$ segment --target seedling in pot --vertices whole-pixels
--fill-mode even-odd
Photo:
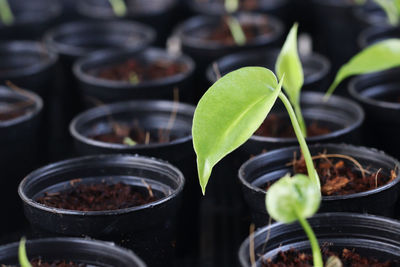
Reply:
[[[231,32],[233,38],[236,44],[240,46],[244,45],[246,42],[246,37],[244,32],[241,26],[239,21],[234,17],[233,13],[234,13],[238,10],[239,6],[239,0],[225,0],[225,8],[228,14],[227,21],[228,26]]]
[[[109,2],[113,10],[114,14],[118,17],[122,17],[126,15],[127,11],[127,7],[124,0],[109,0]]]
[[[0,0],[0,18],[3,24],[5,25],[9,25],[13,24],[14,20],[14,16],[10,7],[8,0]]]

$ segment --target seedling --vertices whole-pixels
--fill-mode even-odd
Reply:
[[[233,38],[236,44],[240,46],[244,45],[246,42],[246,37],[242,28],[239,21],[233,16],[233,13],[237,11],[239,7],[239,0],[225,0],[225,8],[228,14],[227,21],[228,26],[231,32]]]
[[[125,16],[127,12],[127,8],[124,0],[109,0],[109,2],[112,8],[114,13],[117,17],[121,17]]]
[[[27,256],[25,242],[26,244],[26,239],[23,237],[22,237],[19,244],[19,248],[18,253],[19,263],[21,267],[32,267],[29,260]]]
[[[129,83],[133,84],[134,85],[138,84],[139,82],[140,84],[140,80],[138,74],[135,72],[131,72],[129,75]]]
[[[344,65],[339,69],[333,82],[329,88],[325,96],[325,100],[329,98],[340,83],[347,78],[354,75],[366,74],[381,71],[400,66],[400,39],[396,39],[388,39],[369,46],[354,56]]]
[[[136,142],[129,137],[124,137],[123,142],[125,145],[134,146],[137,144]]]
[[[14,20],[14,16],[10,7],[8,0],[0,0],[0,18],[3,24],[5,25],[9,25],[13,24]]]

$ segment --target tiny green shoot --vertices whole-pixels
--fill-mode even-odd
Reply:
[[[130,146],[135,146],[137,143],[129,137],[124,137],[123,142],[123,144]]]
[[[138,84],[140,81],[139,77],[136,72],[131,72],[129,75],[129,83],[133,84],[134,85]]]
[[[126,15],[127,11],[127,7],[124,0],[108,0],[113,10],[114,14],[118,17],[122,17]]]
[[[244,32],[238,20],[233,14],[234,13],[238,10],[239,6],[239,0],[225,0],[225,10],[227,11],[228,15],[227,19],[227,23],[233,38],[236,44],[240,46],[244,45],[246,42],[246,37]]]
[[[32,267],[29,260],[27,256],[25,242],[26,244],[26,239],[23,237],[22,237],[19,244],[18,255],[19,263],[21,266],[22,267]]]
[[[14,23],[14,16],[10,7],[8,0],[0,0],[0,18],[3,24],[8,26]]]
[[[400,66],[400,39],[388,39],[379,42],[375,44],[369,46],[364,49],[351,58],[347,63],[340,68],[332,84],[329,88],[325,96],[325,100],[327,100],[341,82],[350,76],[371,73],[386,70],[395,67]]]
[[[319,207],[321,199],[320,188],[316,186],[308,177],[302,174],[296,174],[295,176],[291,177],[287,175],[276,182],[269,188],[266,194],[266,207],[269,214],[273,219],[287,224],[298,221],[304,230],[310,242],[313,256],[314,266],[317,267],[323,267],[323,262],[319,244],[315,234],[308,222],[307,219],[316,213]]]

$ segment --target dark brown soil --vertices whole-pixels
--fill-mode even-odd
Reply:
[[[172,61],[163,60],[159,60],[148,64],[144,64],[134,59],[129,59],[122,63],[117,64],[102,68],[102,69],[94,71],[93,74],[98,77],[104,79],[118,81],[125,81],[129,82],[133,84],[137,84],[144,81],[151,81],[160,79],[176,75],[187,71],[187,66],[184,64]]]
[[[396,173],[392,170],[390,176],[384,174],[380,171],[372,172],[368,170],[364,170],[364,176],[356,165],[350,161],[346,159],[331,157],[327,154],[321,154],[319,159],[314,159],[315,166],[317,170],[321,183],[321,191],[323,196],[345,195],[368,191],[384,185],[396,178]],[[293,160],[293,167],[294,173],[299,173],[308,174],[303,156],[298,160]]]
[[[52,207],[70,210],[87,211],[97,211],[114,210],[127,208],[141,205],[152,202],[156,200],[150,187],[147,193],[140,192],[133,187],[122,183],[112,184],[112,185],[104,183],[90,184],[82,184],[74,185],[80,181],[78,180],[73,180],[69,183],[72,185],[72,189],[67,190],[55,193],[45,193],[44,196],[38,198],[36,201],[44,205]]]
[[[119,124],[113,123],[113,131],[111,132],[90,136],[88,137],[95,140],[108,143],[119,144],[126,144],[124,141],[127,136],[137,144],[162,143],[167,143],[178,138],[170,134],[168,130],[164,129],[158,129],[157,133],[146,131],[139,127],[137,121],[132,127],[123,124]]]
[[[344,267],[364,267],[368,266],[379,267],[386,267],[395,266],[395,264],[389,261],[381,262],[373,258],[362,257],[354,251],[347,249],[343,249],[342,253],[339,255],[336,253],[325,250],[323,253],[324,263],[331,256],[339,257]],[[290,250],[286,252],[280,252],[276,260],[267,259],[263,261],[263,267],[313,267],[313,262],[312,255],[293,250]]]
[[[235,45],[235,41],[232,36],[232,34],[229,28],[225,18],[222,22],[219,27],[216,28],[212,31],[205,37],[207,40],[217,42],[228,46]],[[251,24],[245,24],[241,25],[246,37],[246,42],[251,43],[256,37],[263,36],[267,35],[271,33],[271,29],[265,24],[261,25]]]
[[[280,118],[275,114],[269,114],[262,124],[255,133],[255,135],[268,137],[285,138],[294,138],[296,137],[292,126],[290,121],[284,120]],[[332,131],[326,127],[321,126],[316,123],[318,122],[314,122],[307,126],[307,137],[319,136],[331,133]]]
[[[9,106],[6,108],[0,109],[0,121],[5,121],[14,119],[24,115],[30,111],[34,104],[32,101],[29,100],[24,102],[19,102]]]
[[[43,261],[40,259],[35,259],[31,261],[31,263],[32,267],[85,267],[88,265],[84,264],[79,264],[68,261],[61,260],[50,262]]]

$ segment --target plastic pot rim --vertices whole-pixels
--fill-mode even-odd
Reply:
[[[269,152],[261,154],[252,158],[251,158],[242,164],[238,171],[238,176],[240,183],[248,188],[249,190],[264,194],[265,196],[266,191],[258,187],[251,184],[245,179],[246,175],[245,170],[249,165],[258,160],[267,157],[273,157],[278,154],[284,153],[290,151],[295,151],[301,149],[297,146],[288,147],[272,150]],[[400,171],[395,179],[384,185],[374,189],[362,192],[352,194],[332,196],[321,196],[321,202],[325,202],[341,200],[352,199],[362,197],[369,195],[376,194],[388,189],[394,186],[400,182]],[[362,146],[356,146],[348,144],[340,143],[327,143],[323,144],[315,144],[307,146],[311,148],[337,147],[345,149],[351,149],[360,151],[373,152],[393,161],[395,164],[394,169],[396,166],[400,167],[400,162],[396,159],[382,151],[374,148],[370,148]]]
[[[78,157],[60,161],[46,165],[45,166],[35,170],[27,175],[20,183],[18,187],[18,193],[24,204],[31,206],[32,208],[61,215],[76,216],[114,216],[151,208],[162,205],[175,197],[182,192],[185,182],[185,178],[180,170],[166,161],[157,158],[138,155],[138,154],[133,155],[129,154],[105,154],[101,155],[93,155]],[[125,164],[134,163],[148,164],[151,168],[155,164],[160,168],[164,168],[166,167],[175,174],[178,180],[178,186],[167,195],[153,202],[138,206],[115,210],[93,211],[81,211],[56,208],[47,206],[39,203],[25,194],[25,188],[28,181],[34,177],[41,176],[44,174],[49,174],[53,172],[61,171],[64,169],[68,169],[73,164],[77,164],[81,166],[86,166],[84,163],[91,160],[101,161],[105,159],[111,159],[121,165],[121,159],[123,159]]]

